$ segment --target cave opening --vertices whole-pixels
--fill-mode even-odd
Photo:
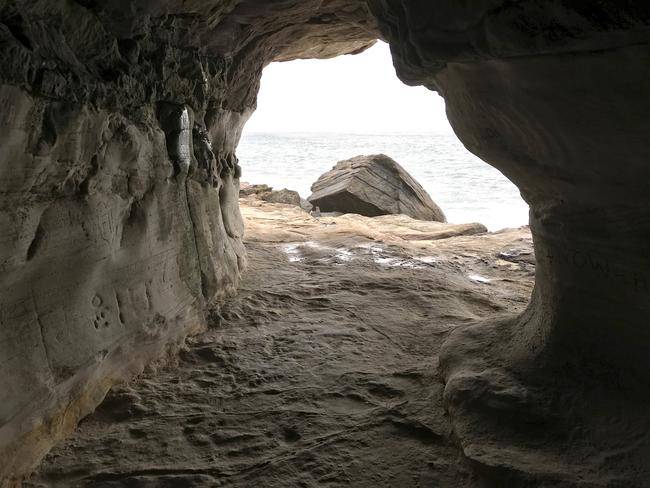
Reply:
[[[452,223],[429,222],[392,214],[374,219],[356,215],[324,215],[313,219],[302,209],[242,199],[237,210],[223,189],[235,189],[238,181],[220,181],[219,205],[207,208],[207,214],[241,211],[247,228],[244,235],[248,264],[236,296],[211,307],[207,332],[188,340],[174,368],[148,371],[130,384],[116,386],[79,432],[48,455],[33,477],[38,482],[92,483],[103,480],[101,469],[111,469],[110,479],[129,484],[133,472],[146,468],[153,483],[171,475],[179,483],[210,484],[221,478],[238,487],[275,481],[279,487],[329,483],[362,486],[414,486],[420,483],[449,485],[470,483],[472,475],[466,464],[457,462],[458,449],[448,437],[451,429],[444,410],[436,363],[443,340],[455,327],[483,318],[524,311],[535,279],[532,243],[527,227],[487,234],[484,225],[470,222],[473,203],[490,200],[497,205],[482,207],[475,215],[490,217],[509,206],[524,206],[515,188],[498,172],[469,154],[460,144],[446,122],[443,105],[434,93],[421,89],[424,98],[433,100],[413,115],[419,100],[395,100],[401,111],[380,109],[393,124],[365,129],[378,115],[368,113],[342,134],[343,125],[312,127],[302,116],[285,109],[284,119],[305,130],[301,133],[246,132],[237,150],[243,180],[254,174],[254,183],[304,188],[306,181],[339,160],[365,153],[393,152],[416,177],[434,183],[433,196],[444,194]],[[191,114],[172,106],[161,109],[168,147],[189,175]],[[338,113],[331,121],[351,119],[354,108],[333,103],[345,96],[331,87],[321,102]],[[359,91],[379,75],[363,67],[352,75]],[[395,78],[387,46],[379,45],[373,54],[389,68],[380,75]],[[517,227],[522,216],[515,214],[489,220],[491,227]],[[205,272],[200,277],[205,297],[217,286]],[[427,122],[438,117],[439,132],[426,132]],[[376,82],[386,104],[391,97],[390,89]],[[213,198],[205,189],[189,188],[207,201]],[[325,118],[317,109],[306,107],[316,120]],[[194,154],[204,133],[195,130]],[[348,98],[361,98],[346,82]],[[286,107],[286,100],[271,92],[271,97]],[[198,203],[190,199],[190,209],[196,216]],[[506,192],[500,207],[495,191]],[[263,128],[253,115],[248,125]],[[296,94],[295,86],[285,86],[287,95]],[[84,470],[89,461],[100,473]],[[363,62],[361,54],[345,61]],[[281,125],[270,110],[273,127]],[[411,125],[398,124],[401,118],[410,120]]]
[[[522,226],[528,224],[528,206],[521,198],[518,189],[497,170],[470,153],[457,138],[446,117],[444,101],[439,95],[423,87],[408,87],[395,76],[389,45],[379,40],[375,45],[362,53],[323,60],[297,60],[271,64],[265,68],[258,97],[256,110],[246,124],[236,152],[243,172],[242,181],[253,184],[266,184],[278,190],[285,188],[297,191],[304,200],[311,194],[311,185],[337,162],[361,155],[385,154],[398,162],[418,181],[444,211],[449,222],[459,223],[480,222],[491,231]]]
[[[650,474],[648,279],[650,112],[649,11],[638,2],[555,2],[543,9],[538,1],[440,2],[356,0],[150,2],[124,7],[124,2],[5,2],[0,9],[0,196],[1,250],[0,341],[0,484],[15,488],[54,446],[88,416],[73,438],[57,447],[36,472],[33,485],[46,486],[474,486],[646,487]],[[406,224],[393,216],[370,221],[347,216],[323,216],[314,222],[294,208],[289,228],[275,207],[254,203],[238,207],[239,169],[235,149],[245,121],[253,110],[262,67],[273,61],[328,57],[365,50],[378,37],[390,42],[395,68],[404,83],[429,87],[444,96],[450,122],[464,146],[513,180],[530,206],[530,237],[510,232],[486,234],[471,226],[438,227]],[[109,389],[120,382],[93,416]]]

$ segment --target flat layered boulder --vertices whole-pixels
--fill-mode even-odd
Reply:
[[[371,217],[383,215],[402,214],[420,220],[447,222],[444,213],[434,202],[424,189],[403,167],[385,154],[365,156],[358,156],[348,160],[338,162],[331,170],[323,174],[311,187],[312,194],[308,199],[310,203],[324,212],[332,212],[353,213]]]
[[[377,154],[369,156],[359,156],[339,162],[329,171],[321,176],[311,187],[312,194],[308,199],[310,203],[324,212],[333,212],[354,213],[371,217],[401,214],[420,220],[432,220],[438,222],[446,222],[445,214],[433,201],[424,188],[403,168],[394,160],[383,154]]]

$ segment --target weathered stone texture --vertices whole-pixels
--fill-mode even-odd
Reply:
[[[185,1],[0,0],[0,395],[0,480],[20,477],[36,463],[43,453],[101,400],[106,390],[203,324],[205,308],[235,288],[244,260],[237,198],[239,170],[234,152],[243,125],[254,108],[262,68],[270,61],[358,52],[380,37],[390,41],[397,73],[406,83],[426,85],[444,95],[450,121],[464,145],[514,180],[531,206],[531,225],[538,259],[537,282],[532,303],[522,316],[454,332],[441,359],[447,385],[445,397],[463,452],[495,486],[542,483],[563,486],[644,486],[648,478],[648,353],[650,349],[648,283],[650,118],[650,5],[640,1],[482,0],[478,2],[370,0]]]
[[[16,479],[30,470],[55,441],[73,429],[80,418],[94,409],[114,382],[127,379],[169,348],[177,348],[185,336],[204,327],[206,310],[235,290],[246,259],[242,241],[243,225],[238,206],[239,165],[234,152],[243,125],[254,108],[262,68],[273,59],[333,55],[361,50],[374,42],[374,22],[362,3],[341,10],[342,2],[181,2],[41,1],[0,2],[0,221],[2,232],[0,249],[0,480]]]
[[[351,159],[338,162],[331,170],[323,174],[312,186],[312,194],[308,199],[310,203],[322,211],[329,212],[355,213],[371,217],[380,215],[401,214],[420,220],[447,222],[444,213],[433,201],[424,188],[402,167],[395,161],[385,154],[366,156],[358,156]]]
[[[415,3],[371,2],[385,36],[390,40],[398,73],[408,83],[423,83],[444,95],[451,125],[467,148],[502,171],[520,188],[523,197],[531,206],[530,218],[537,258],[536,285],[531,304],[521,317],[507,318],[460,329],[451,335],[441,355],[441,370],[446,382],[445,400],[465,455],[494,486],[546,483],[550,486],[644,486],[649,476],[644,460],[650,451],[648,356],[650,341],[647,274],[650,267],[647,244],[650,233],[649,143],[650,77],[650,7],[639,2],[486,2],[469,7],[457,2],[440,2],[442,9],[425,9]]]

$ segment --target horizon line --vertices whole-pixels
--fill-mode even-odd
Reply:
[[[242,136],[249,134],[329,134],[362,135],[387,135],[385,134],[398,135],[418,134],[427,135],[456,135],[453,130],[423,131],[414,130],[410,131],[373,131],[363,132],[359,131],[323,130],[318,131],[314,130],[242,130]]]

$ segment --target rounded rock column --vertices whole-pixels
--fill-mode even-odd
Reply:
[[[633,486],[650,475],[644,459],[650,450],[650,414],[646,413],[650,391],[650,99],[650,46],[638,46],[603,51],[450,64],[434,78],[446,101],[448,116],[458,136],[470,150],[500,170],[515,183],[530,206],[530,219],[537,259],[536,285],[529,308],[519,317],[502,318],[455,331],[442,349],[441,366],[446,385],[445,398],[465,454],[495,480],[550,480],[576,486],[607,486],[614,478]]]

